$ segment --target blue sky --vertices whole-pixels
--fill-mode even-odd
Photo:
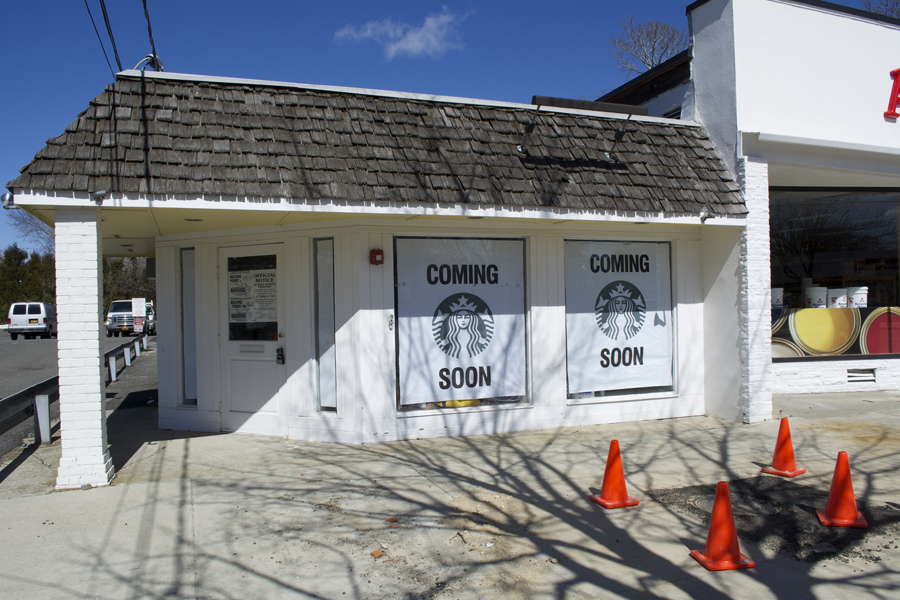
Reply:
[[[619,22],[633,15],[638,20],[653,18],[686,28],[685,2],[669,0],[592,1],[472,0],[433,2],[422,0],[279,0],[147,0],[156,50],[168,72],[383,89],[528,103],[533,95],[591,99],[627,81],[611,60],[609,39],[620,31]],[[0,0],[0,22],[4,23],[0,79],[4,87],[0,107],[0,184],[12,180],[49,138],[59,135],[113,79],[83,0]],[[123,69],[133,68],[151,49],[141,0],[107,0],[109,19]],[[99,0],[87,0],[114,71],[118,70],[105,30]],[[29,240],[17,239],[5,215],[0,212],[0,251],[13,242],[32,250]]]

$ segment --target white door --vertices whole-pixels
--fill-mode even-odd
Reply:
[[[286,436],[287,375],[283,357],[285,322],[283,247],[282,243],[219,249],[220,320],[222,383],[222,430]]]

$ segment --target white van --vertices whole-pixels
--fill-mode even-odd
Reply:
[[[32,339],[37,336],[47,339],[57,335],[57,313],[56,306],[48,303],[32,302],[16,302],[11,305],[8,314],[8,330],[12,340],[16,340],[19,334],[24,335],[26,339]]]

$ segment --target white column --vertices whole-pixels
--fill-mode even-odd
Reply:
[[[741,401],[744,423],[752,423],[772,419],[771,305],[771,275],[769,229],[768,164],[743,156],[737,163],[738,181],[748,209],[747,224],[743,235],[741,253],[740,310],[741,342]]]
[[[102,242],[100,208],[57,208],[55,214],[56,268],[56,282],[58,317],[58,352],[62,454],[59,465],[56,489],[78,488],[83,485],[102,486],[109,484],[114,474],[114,468],[108,451],[105,406],[105,379],[103,371],[101,346],[102,300]]]

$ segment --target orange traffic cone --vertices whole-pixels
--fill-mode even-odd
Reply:
[[[710,571],[732,570],[755,567],[755,562],[740,553],[733,514],[728,483],[718,482],[706,544],[704,552],[692,550],[689,554]]]
[[[771,468],[762,468],[762,472],[788,477],[794,477],[806,472],[806,469],[797,469],[796,463],[789,426],[787,418],[782,418],[781,421]]]
[[[627,493],[622,462],[619,447],[618,440],[612,440],[611,442],[600,495],[591,495],[589,499],[607,509],[638,505],[640,500],[629,497]]]
[[[829,526],[857,528],[868,528],[867,522],[857,509],[849,468],[849,460],[847,452],[841,451],[838,455],[825,511],[816,510],[820,522],[824,525]]]

